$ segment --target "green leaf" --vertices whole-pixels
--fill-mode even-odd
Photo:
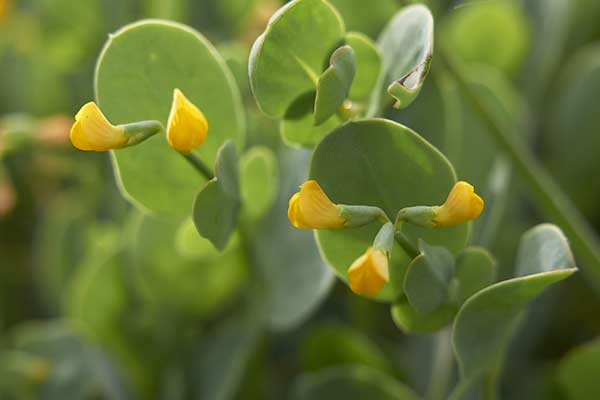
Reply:
[[[416,310],[405,300],[393,305],[391,309],[392,318],[397,327],[406,333],[428,333],[435,332],[445,327],[451,322],[457,311],[457,306],[450,304],[443,304],[432,312],[425,314],[421,313]]]
[[[297,400],[329,399],[334,400],[359,400],[366,399],[389,400],[415,400],[419,398],[411,389],[387,375],[369,367],[356,365],[357,366],[346,366],[328,369],[302,375],[298,378],[292,388],[290,399]]]
[[[341,364],[359,364],[366,365],[383,372],[393,371],[388,359],[377,343],[358,330],[335,322],[326,322],[317,326],[308,333],[301,346],[302,364],[306,370],[317,370]]]
[[[419,313],[426,314],[430,313],[437,309],[447,299],[449,287],[455,272],[455,263],[453,255],[445,248],[440,246],[431,246],[421,240],[419,244],[421,252],[409,265],[404,280],[404,291],[409,302]]]
[[[457,300],[459,304],[463,303],[470,297],[480,290],[492,284],[496,278],[496,262],[492,255],[485,249],[476,247],[468,247],[460,254],[456,262],[456,278],[458,282],[458,289]]]
[[[192,218],[187,218],[179,227],[175,235],[175,247],[179,255],[185,258],[192,259],[212,260],[217,259],[220,253],[210,241],[199,235]],[[230,246],[235,247],[237,244],[237,236],[234,234],[231,239]]]
[[[177,236],[180,224],[173,221],[154,218],[145,214],[140,221],[134,234],[135,242],[132,250],[135,282],[145,302],[151,306],[169,310],[173,313],[198,319],[214,317],[222,308],[238,295],[241,288],[248,277],[248,268],[247,261],[238,241],[231,240],[227,248],[213,258],[190,258],[187,254],[184,258],[178,251]]]
[[[309,152],[284,148],[279,155],[280,165],[280,192],[274,207],[259,221],[251,227],[248,237],[251,243],[253,258],[256,267],[266,286],[268,324],[271,329],[279,331],[291,329],[306,319],[327,296],[334,281],[334,276],[322,260],[315,242],[314,236],[311,231],[295,229],[291,226],[286,213],[289,199],[306,177]]]
[[[453,12],[442,27],[440,36],[444,46],[449,50],[467,63],[492,65],[509,75],[517,72],[529,50],[531,39],[531,28],[528,18],[523,9],[521,2],[514,0],[506,0],[503,1],[482,2],[459,8]]]
[[[429,9],[423,5],[411,5],[400,10],[392,19],[378,38],[378,43],[383,56],[384,79],[383,83],[387,89],[389,95],[396,99],[395,108],[403,108],[409,105],[417,96],[429,69],[433,51],[433,18]]]
[[[215,167],[215,177],[209,181],[196,197],[193,209],[194,224],[201,235],[212,242],[217,249],[223,250],[236,226],[241,201],[240,199],[237,157],[234,144],[228,140],[219,150]]]
[[[43,322],[30,322],[17,326],[12,333],[14,349],[46,361],[46,368],[38,368],[36,372],[39,386],[39,394],[42,398],[50,400],[71,399],[85,399],[97,396],[102,398],[121,399],[126,399],[123,389],[123,383],[109,362],[105,355],[85,342],[68,327],[65,321],[54,320]]]
[[[356,64],[356,71],[352,85],[348,97],[351,101],[360,102],[366,102],[370,100],[372,94],[378,83],[382,70],[382,55],[379,49],[373,41],[366,36],[358,32],[348,32],[345,39],[346,44],[354,49]]]
[[[580,400],[600,398],[600,381],[597,379],[600,372],[600,340],[597,339],[574,349],[561,361],[558,371],[558,380],[564,392],[569,400]]]
[[[240,184],[241,198],[243,205],[243,211],[250,219],[255,220],[261,217],[272,207],[277,195],[279,187],[279,177],[277,159],[271,150],[266,147],[254,147],[242,155],[240,162]]]
[[[337,12],[326,0],[294,0],[282,7],[272,16],[264,33],[259,36],[252,48],[249,64],[249,73],[253,93],[259,106],[264,113],[272,117],[282,117],[290,106],[299,96],[311,91],[315,91],[319,77],[333,51],[342,44],[345,29],[341,18]]]
[[[317,144],[329,133],[342,123],[339,115],[334,115],[319,126],[314,126],[314,106],[315,94],[311,92],[301,96],[290,106],[280,124],[280,131],[283,141],[290,146],[302,146],[311,147]]]
[[[392,221],[400,209],[408,206],[441,204],[454,184],[456,178],[453,169],[444,156],[414,132],[407,128],[391,121],[380,119],[371,119],[347,123],[328,135],[316,148],[313,157],[309,176],[317,181],[332,200],[340,204],[377,206],[383,210]],[[342,279],[347,282],[347,270],[354,260],[370,246],[379,228],[379,224],[373,223],[363,227],[340,230],[319,230],[316,235],[324,257]],[[431,244],[445,246],[455,254],[464,247],[468,234],[468,224],[451,228],[435,229],[425,229],[403,224],[402,231],[415,246],[419,238]],[[398,245],[394,246],[390,261],[390,281],[383,288],[376,298],[387,301],[395,301],[402,292],[404,273],[412,258]]]
[[[344,45],[333,52],[330,61],[330,66],[321,75],[318,82],[317,87],[315,102],[314,121],[315,125],[320,125],[333,115],[338,112],[344,101],[348,96],[355,74],[355,54],[353,49],[349,45]]]
[[[455,320],[453,335],[453,343],[463,379],[468,379],[484,371],[491,371],[501,359],[502,353],[507,344],[527,305],[534,297],[553,284],[566,278],[576,271],[571,252],[562,232],[556,227],[548,224],[542,224],[532,229],[523,235],[519,248],[517,272],[518,277],[497,283],[478,292],[466,301],[460,310]]]
[[[206,142],[193,152],[210,165],[215,161],[217,150],[225,140],[232,139],[238,148],[242,148],[245,128],[240,95],[233,78],[224,61],[208,41],[198,33],[185,26],[169,22],[153,20],[139,22],[127,26],[110,36],[98,61],[95,80],[96,97],[100,107],[112,123],[118,124],[151,119],[166,123],[170,110],[174,88],[178,88],[205,113],[209,126],[209,131]],[[190,214],[192,202],[198,188],[205,180],[182,156],[169,147],[163,135],[159,134],[139,145],[112,152],[117,181],[124,195],[141,208],[160,214],[181,219]]]
[[[247,305],[226,320],[217,325],[204,339],[195,355],[193,374],[198,399],[229,400],[234,398],[238,386],[242,380],[248,362],[259,341],[265,323],[264,318],[264,310],[259,308],[260,303]]]
[[[525,276],[537,273],[548,272],[554,271],[560,269],[567,269],[575,266],[575,261],[569,246],[568,240],[557,226],[549,224],[540,224],[523,234],[521,238],[516,264],[516,277]]]
[[[597,94],[600,89],[600,46],[591,46],[578,51],[573,55],[561,74],[555,89],[550,95],[554,101],[549,112],[550,118],[545,148],[546,164],[557,178],[562,186],[586,217],[592,220],[600,220],[600,210],[598,206],[600,199],[600,188],[596,185],[589,185],[590,181],[594,179],[597,162],[596,152],[589,150],[600,148],[600,139],[595,128],[600,125],[600,117],[596,112],[600,105]]]
[[[389,19],[390,15],[394,14],[398,8],[398,2],[395,0],[380,0],[369,2],[362,0],[329,0],[332,5],[339,11],[345,21],[347,29],[365,33],[370,37],[376,37],[382,28]]]

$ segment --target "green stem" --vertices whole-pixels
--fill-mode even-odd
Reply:
[[[196,170],[208,180],[214,179],[214,175],[211,169],[197,156],[194,153],[191,152],[187,153],[180,153]]]
[[[399,230],[398,229],[395,233],[395,237],[396,241],[411,258],[413,258],[419,255],[420,253],[403,233]]]
[[[447,327],[435,335],[435,350],[430,377],[430,381],[425,398],[427,400],[443,400],[447,398],[449,384],[452,376],[453,368],[453,356],[451,342],[451,328]]]
[[[600,242],[596,234],[582,215],[528,148],[513,135],[503,129],[485,103],[469,84],[463,66],[447,56],[442,58],[447,69],[457,82],[468,100],[487,126],[492,137],[509,158],[518,174],[526,183],[535,202],[547,216],[555,221],[564,231],[569,238],[576,253],[583,260],[582,271],[591,277],[596,289],[600,289]]]

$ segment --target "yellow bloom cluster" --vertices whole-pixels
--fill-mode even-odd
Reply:
[[[97,105],[93,102],[89,102],[82,107],[75,117],[75,122],[71,128],[70,137],[73,146],[81,150],[92,151],[103,151],[117,149],[136,144],[145,139],[156,131],[149,131],[148,135],[140,134],[140,130],[149,129],[147,124],[145,128],[142,123],[134,123],[126,125],[112,125]],[[170,146],[180,152],[186,153],[201,145],[205,141],[208,130],[208,122],[203,112],[199,109],[178,89],[174,89],[171,109],[167,124],[166,137]]]
[[[405,221],[428,227],[449,227],[461,224],[476,218],[481,214],[484,204],[482,198],[475,193],[473,186],[463,181],[459,181],[453,187],[443,205],[431,207],[423,206],[410,207],[402,210],[400,214]],[[297,228],[312,229],[327,229],[342,228],[350,226],[343,210],[348,210],[349,206],[341,206],[332,202],[315,180],[309,180],[300,186],[300,191],[294,194],[289,201],[288,217],[292,225]],[[389,280],[389,266],[388,253],[382,249],[369,247],[366,252],[356,259],[348,269],[348,278],[351,290],[357,294],[376,295]]]

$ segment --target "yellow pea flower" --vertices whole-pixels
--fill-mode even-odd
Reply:
[[[73,146],[81,150],[104,151],[124,147],[128,145],[128,137],[125,133],[125,128],[121,126],[115,126],[110,123],[98,107],[94,102],[87,102],[75,116],[75,122],[71,128],[70,135],[70,139]]]
[[[315,180],[309,180],[300,186],[300,192],[295,193],[289,201],[288,217],[292,225],[297,228],[316,229],[340,228],[344,226],[346,219],[340,215],[341,210],[339,206],[334,203],[329,199],[320,186]]]
[[[369,247],[365,253],[355,260],[348,270],[348,275],[350,287],[353,292],[357,294],[376,295],[389,280],[388,258],[384,251]]]
[[[173,100],[167,126],[167,130],[166,134],[169,145],[178,151],[186,153],[199,146],[204,142],[207,135],[208,127],[208,123],[205,116],[202,111],[195,106],[191,101],[187,99],[179,89],[175,89],[173,95]]]
[[[444,204],[433,208],[434,214],[433,221],[436,227],[448,227],[458,225],[477,218],[482,213],[484,206],[484,200],[474,192],[474,187],[468,183],[463,181],[458,181],[454,186],[450,192]]]

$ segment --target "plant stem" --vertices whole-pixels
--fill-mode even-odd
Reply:
[[[582,270],[592,281],[596,289],[600,289],[600,241],[594,231],[569,198],[561,189],[528,148],[513,135],[503,129],[485,103],[468,82],[467,74],[463,67],[446,54],[442,59],[447,69],[460,86],[464,95],[489,129],[488,131],[494,140],[507,155],[519,176],[525,181],[536,204],[547,216],[555,221],[564,231],[569,238],[577,255],[582,259]]]
[[[197,156],[194,153],[191,152],[187,153],[180,153],[196,170],[208,180],[214,179],[214,175],[211,169]]]
[[[396,241],[405,251],[411,258],[413,258],[419,255],[420,253],[409,240],[401,231],[397,230],[395,233],[395,237]]]
[[[427,400],[443,400],[447,398],[448,388],[453,370],[453,356],[451,342],[451,327],[447,327],[436,334],[435,339],[435,352],[433,355],[432,369],[430,374],[431,378],[425,398]]]

